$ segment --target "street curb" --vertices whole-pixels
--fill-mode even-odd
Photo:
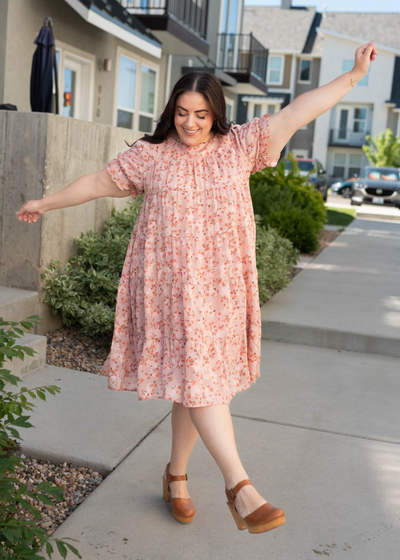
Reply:
[[[366,335],[359,333],[353,333],[344,331],[340,331],[333,329],[290,324],[271,321],[262,321],[262,339],[267,340],[333,349],[389,356],[396,357],[400,357],[400,349],[399,340],[390,338]]]

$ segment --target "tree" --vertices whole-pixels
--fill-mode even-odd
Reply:
[[[386,129],[385,132],[375,135],[373,140],[369,134],[366,137],[367,144],[362,146],[363,151],[367,156],[371,164],[378,167],[400,167],[400,137],[396,137],[390,129]]]

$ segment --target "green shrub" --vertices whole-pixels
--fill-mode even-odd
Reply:
[[[82,558],[76,548],[60,539],[50,539],[43,528],[35,526],[34,520],[26,519],[17,508],[18,504],[25,510],[31,513],[36,520],[42,520],[42,514],[26,498],[41,501],[47,505],[54,506],[51,496],[58,500],[64,500],[64,490],[45,481],[41,482],[35,491],[28,491],[28,484],[24,484],[17,490],[15,486],[20,484],[19,480],[13,476],[17,468],[24,468],[26,460],[13,454],[20,446],[12,437],[21,440],[19,433],[15,427],[22,428],[33,427],[29,420],[30,416],[24,415],[24,410],[31,411],[34,405],[26,397],[46,399],[45,390],[54,395],[60,388],[52,385],[39,387],[29,390],[23,386],[18,394],[4,390],[6,382],[16,386],[21,379],[4,368],[5,357],[11,360],[15,358],[24,360],[25,355],[33,356],[35,352],[31,348],[16,344],[17,340],[24,334],[20,326],[28,330],[32,328],[34,323],[39,323],[39,317],[33,316],[21,322],[4,321],[0,316],[0,558],[7,560],[44,560],[44,557],[36,554],[46,548],[46,553],[51,557],[54,550],[50,540],[54,541],[61,556],[66,559],[68,548],[78,557]]]
[[[60,261],[55,261],[42,275],[45,280],[44,286],[47,291],[45,301],[50,307],[54,314],[60,311],[65,325],[79,324],[83,332],[90,335],[102,334],[113,330],[116,299],[118,287],[127,249],[138,214],[143,200],[143,195],[121,212],[113,210],[111,218],[107,221],[102,231],[97,233],[90,231],[77,239],[79,254],[73,258],[58,272]]]
[[[290,282],[289,272],[293,266],[297,263],[299,252],[288,239],[283,238],[271,227],[267,228],[260,224],[261,217],[256,215],[256,260],[258,275],[259,299],[261,305],[276,292],[281,290]]]
[[[261,223],[265,226],[272,226],[281,236],[290,240],[296,248],[305,253],[314,252],[318,247],[318,234],[324,226],[326,219],[326,212],[323,199],[320,193],[307,182],[307,178],[300,176],[296,160],[291,156],[292,168],[285,176],[285,168],[286,160],[282,159],[275,168],[267,168],[250,176],[250,190],[255,214],[261,215]]]

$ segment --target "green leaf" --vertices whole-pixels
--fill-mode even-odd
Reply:
[[[50,542],[47,541],[46,544],[46,551],[50,558],[51,558],[51,556],[54,551],[53,547]]]
[[[66,546],[62,541],[58,540],[57,539],[56,543],[58,550],[64,560],[66,557],[68,552]]]

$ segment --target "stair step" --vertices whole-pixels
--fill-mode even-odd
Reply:
[[[0,286],[0,317],[8,321],[16,321],[18,322],[25,319],[30,316],[38,314],[38,294],[37,292],[8,287]]]
[[[29,333],[27,333],[16,341],[18,345],[27,346],[38,352],[32,357],[25,355],[23,362],[21,359],[15,358],[11,360],[6,359],[3,365],[4,369],[10,370],[12,374],[22,378],[31,372],[39,368],[43,368],[46,363],[46,351],[47,341],[46,337]]]

